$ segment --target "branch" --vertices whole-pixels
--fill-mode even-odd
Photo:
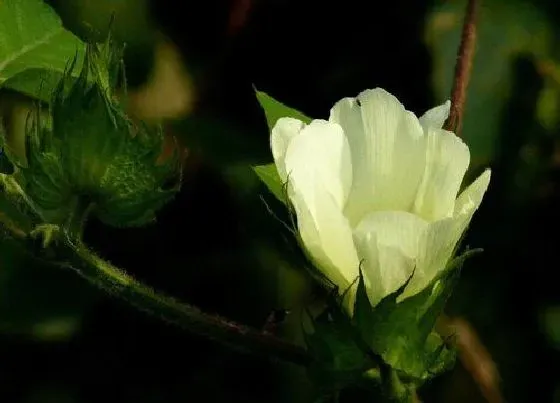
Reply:
[[[150,287],[136,280],[126,273],[98,256],[86,247],[81,241],[77,241],[65,231],[64,235],[64,245],[59,245],[60,250],[70,261],[62,265],[72,270],[98,287],[144,311],[160,317],[164,320],[199,335],[204,336],[236,350],[243,352],[290,362],[298,365],[307,366],[312,362],[312,358],[305,349],[285,341],[272,335],[264,330],[258,330],[226,319],[216,315],[211,315],[203,312],[191,305],[180,302],[173,298],[157,292]]]
[[[459,137],[462,129],[462,122],[466,98],[466,93],[470,78],[475,50],[476,38],[476,29],[479,4],[479,0],[468,0],[460,44],[455,68],[454,81],[451,98],[451,107],[450,114],[444,126],[445,129],[455,132]]]
[[[489,403],[503,403],[504,401],[500,388],[500,379],[498,370],[490,354],[478,336],[474,328],[466,320],[459,318],[449,318],[443,315],[438,320],[438,330],[443,337],[453,337],[455,343],[458,349],[459,358],[463,366],[469,373],[479,388],[480,392]]]
[[[228,33],[233,36],[235,34],[245,25],[249,17],[249,15],[254,5],[252,0],[234,0],[230,12],[228,24]]]
[[[310,365],[314,361],[305,349],[274,336],[266,328],[260,330],[231,321],[216,315],[207,314],[195,307],[160,293],[148,286],[136,280],[125,272],[102,259],[86,247],[80,239],[85,220],[92,206],[75,203],[75,210],[61,229],[61,238],[48,243],[52,246],[56,256],[64,261],[60,266],[71,269],[95,285],[141,310],[159,317],[168,322],[242,352],[285,361],[304,366]],[[0,228],[7,230],[11,236],[26,243],[34,243],[41,232],[34,235],[17,226],[7,215],[0,211]],[[0,183],[5,188],[0,191],[6,191],[4,182]]]

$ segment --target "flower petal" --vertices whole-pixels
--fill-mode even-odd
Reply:
[[[456,200],[455,207],[454,216],[468,216],[469,220],[481,203],[484,195],[489,185],[491,174],[490,169],[486,169],[475,181],[464,190]]]
[[[362,264],[363,273],[368,285],[368,295],[372,304],[377,304],[381,299],[397,290],[404,285],[414,271],[417,256],[419,252],[419,245],[428,226],[427,222],[416,216],[407,212],[398,212],[389,211],[369,214],[354,231],[354,238],[359,257],[363,259]]]
[[[332,108],[329,120],[341,125],[348,139],[352,157],[353,183],[346,210],[346,214],[354,225],[361,220],[366,213],[377,210],[408,210],[412,207],[422,173],[425,155],[423,130],[414,114],[405,110],[402,104],[392,95],[380,88],[361,92],[356,99],[346,98],[340,101]]]
[[[351,184],[351,175],[350,154],[348,144],[340,126],[325,121],[315,120],[291,140],[285,155],[285,168],[288,175],[288,194],[296,212],[299,230],[304,244],[324,274],[340,288],[346,288],[357,277],[359,263],[353,243],[351,230],[347,220],[342,213]]]
[[[445,103],[429,110],[422,116],[418,120],[426,132],[428,128],[435,128],[440,129],[442,128],[450,113],[451,101],[447,100]]]
[[[288,176],[297,175],[297,181],[305,180],[308,184],[318,184],[334,198],[341,211],[344,207],[352,182],[352,170],[348,142],[340,126],[323,120],[315,120],[302,129],[299,135],[292,138],[285,155],[285,168]]]
[[[284,161],[286,152],[290,143],[294,137],[298,135],[304,127],[305,125],[301,120],[286,117],[278,119],[271,132],[271,137],[270,139],[272,153],[279,175],[284,183],[287,179],[287,174]]]
[[[430,221],[434,221],[452,216],[458,191],[470,161],[470,155],[469,150],[462,140],[452,133],[441,129],[429,128],[427,132],[426,151],[426,162],[422,179],[414,205],[413,211],[422,217]]]
[[[414,275],[412,279],[402,294],[398,297],[398,302],[415,295],[425,289],[446,266],[462,233],[458,234],[456,222],[453,218],[447,218],[430,224],[420,240],[419,252]]]
[[[429,227],[421,241],[416,270],[413,278],[398,301],[412,296],[421,291],[432,282],[441,271],[445,269],[455,250],[457,244],[470,222],[474,213],[480,204],[490,181],[490,170],[485,170],[459,197],[455,205],[455,211],[452,218],[448,218],[432,223]]]

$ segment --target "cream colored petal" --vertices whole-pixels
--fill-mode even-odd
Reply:
[[[303,122],[297,119],[284,117],[278,120],[272,130],[270,139],[272,152],[275,163],[280,176],[283,182],[287,182],[287,174],[284,161],[286,152],[289,145],[293,138],[301,132],[305,125]]]
[[[486,170],[460,195],[455,206],[455,211],[452,218],[448,218],[432,223],[429,227],[421,241],[420,251],[414,277],[399,300],[412,296],[421,291],[433,281],[445,268],[451,258],[457,244],[470,222],[474,213],[479,206],[489,184],[490,178],[490,170]]]
[[[285,154],[285,167],[288,174],[288,194],[296,212],[299,230],[303,243],[326,276],[342,289],[346,287],[357,277],[359,264],[353,243],[350,226],[342,213],[352,179],[351,174],[350,155],[347,141],[339,125],[316,120],[302,130],[300,134],[292,139]]]
[[[428,227],[428,223],[415,215],[405,212],[377,212],[369,215],[361,222],[354,232],[354,238],[359,257],[362,261],[362,269],[368,285],[367,291],[372,305],[377,304],[381,299],[404,285],[413,272],[422,237]]]
[[[472,216],[481,203],[484,195],[489,185],[491,177],[491,169],[486,169],[479,177],[460,194],[456,201],[454,215],[457,216],[461,215],[466,216]]]
[[[355,281],[359,274],[359,262],[353,242],[351,229],[347,220],[342,213],[331,196],[315,184],[298,186],[291,176],[289,190],[290,198],[297,216],[298,230],[303,244],[319,271],[323,273],[328,280],[339,288],[340,294],[344,291]]]
[[[369,201],[374,197],[372,182],[368,174],[369,165],[367,159],[365,149],[367,142],[363,129],[361,108],[355,98],[344,98],[335,104],[330,113],[329,121],[338,124],[342,127],[345,134],[348,140],[351,154],[353,178],[353,184],[347,204],[345,214],[354,226],[368,208]]]
[[[455,200],[465,173],[470,161],[470,155],[469,150],[462,140],[450,132],[444,130],[431,128],[427,130],[426,159],[422,180],[416,198],[413,211],[428,221],[434,221],[452,216],[454,210]]]
[[[425,157],[423,131],[416,117],[410,112],[406,111],[401,103],[392,95],[380,88],[361,92],[356,99],[346,98],[340,101],[332,108],[329,120],[342,126],[349,142],[352,157],[353,177],[353,184],[346,211],[347,215],[353,224],[361,220],[366,213],[375,210],[406,210],[412,207],[422,173]]]
[[[423,235],[420,241],[420,245],[418,257],[416,264],[414,276],[407,287],[397,300],[399,302],[406,298],[413,296],[425,289],[446,266],[452,254],[459,237],[456,237],[456,221],[452,218],[447,218],[430,224],[427,230]]]
[[[451,102],[448,100],[443,104],[427,111],[424,115],[419,118],[420,123],[425,130],[432,128],[441,129],[448,117],[450,112]]]
[[[297,175],[297,181],[305,180],[307,184],[313,182],[318,184],[334,198],[341,211],[344,207],[352,182],[352,169],[348,142],[340,126],[323,120],[315,120],[302,129],[299,135],[292,138],[285,155],[284,164],[288,176]]]

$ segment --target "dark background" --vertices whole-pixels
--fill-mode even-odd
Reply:
[[[286,307],[290,299],[276,270],[286,245],[275,223],[267,214],[258,196],[266,191],[239,168],[243,163],[269,163],[268,133],[263,114],[255,100],[252,85],[312,117],[325,117],[336,100],[378,86],[389,90],[418,115],[449,97],[464,1],[321,2],[309,0],[213,0],[193,2],[80,0],[75,2],[51,1],[68,28],[84,39],[100,38],[112,12],[118,39],[127,41],[127,75],[131,88],[140,90],[154,69],[155,47],[163,34],[175,44],[194,89],[192,110],[177,117],[168,129],[179,135],[189,150],[184,187],[178,197],[162,211],[156,225],[140,229],[112,229],[92,220],[86,232],[86,241],[110,261],[157,288],[211,311],[260,328],[273,309]],[[559,48],[560,6],[551,1],[486,1],[480,16],[479,41],[465,117],[464,136],[472,151],[471,178],[487,165],[493,170],[491,187],[470,229],[466,244],[486,251],[466,264],[460,284],[447,308],[448,317],[467,319],[499,369],[500,385],[507,402],[560,402],[560,294],[556,280],[560,197],[559,179],[560,81]],[[71,273],[34,261],[7,240],[0,245],[0,401],[12,403],[175,402],[306,402],[307,388],[302,373],[289,366],[273,364],[233,352],[146,315],[107,296]],[[420,392],[424,402],[484,402],[471,372],[458,363],[455,369],[430,383]]]

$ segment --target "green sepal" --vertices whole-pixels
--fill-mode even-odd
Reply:
[[[313,120],[301,112],[293,108],[289,107],[265,93],[266,92],[259,91],[255,89],[255,94],[260,105],[264,110],[270,132],[272,130],[278,120],[283,117],[288,117],[298,119],[307,124],[308,124]]]
[[[434,330],[436,320],[443,311],[445,304],[457,281],[460,273],[460,267],[466,258],[472,255],[473,251],[469,251],[451,262],[443,273],[439,276],[422,292],[397,303],[398,297],[405,291],[408,281],[394,293],[387,296],[374,307],[370,306],[363,277],[361,273],[357,290],[353,320],[366,343],[389,365],[398,372],[400,377],[404,382],[419,385],[448,369],[455,361],[455,351]]]
[[[256,97],[266,116],[269,131],[271,131],[279,119],[283,117],[288,117],[298,119],[307,124],[313,120],[296,109],[289,107],[273,98],[264,92],[255,89]],[[286,197],[285,184],[281,179],[274,163],[259,165],[253,167],[257,175],[275,197],[286,205],[288,202]]]
[[[264,184],[273,195],[280,201],[286,205],[289,203],[287,198],[286,189],[286,184],[283,183],[278,173],[277,166],[273,163],[270,164],[253,166],[253,169],[258,177]]]

